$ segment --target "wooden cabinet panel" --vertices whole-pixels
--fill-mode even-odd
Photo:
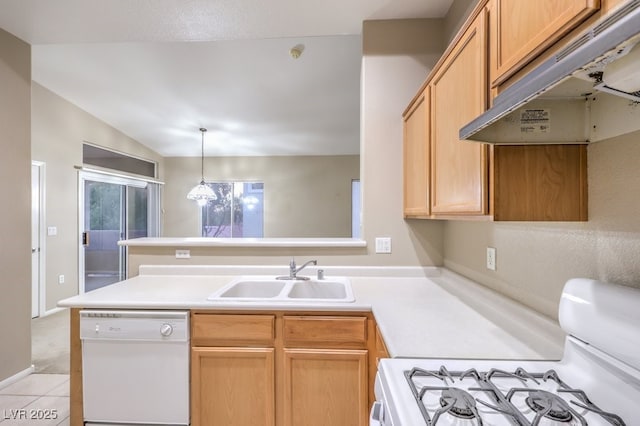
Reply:
[[[191,413],[191,425],[196,426],[219,426],[233,425],[240,426],[275,425],[275,413],[274,348],[192,348]]]
[[[429,119],[430,87],[428,86],[409,108],[403,117],[403,178],[404,200],[404,217],[428,217],[430,213],[429,183],[430,163],[429,134]]]
[[[70,417],[69,422],[71,426],[84,426],[83,403],[83,382],[82,359],[82,345],[80,337],[80,309],[76,308],[70,308],[70,380],[69,384],[70,402]]]
[[[493,0],[490,5],[492,17],[491,21],[492,27],[491,35],[492,43],[491,49],[492,55],[491,86],[494,87],[502,83],[530,61],[599,9],[601,0],[539,0],[533,1],[511,0]]]
[[[288,349],[284,348],[284,425],[289,426],[323,426],[327,425],[346,426],[368,426],[368,417],[367,350],[330,350],[308,349]]]
[[[494,146],[494,171],[495,177],[494,220],[559,221],[587,221],[587,149],[586,145],[532,145],[528,146]]]
[[[285,345],[289,346],[294,345],[299,346],[309,344],[326,346],[335,343],[357,344],[359,346],[365,346],[367,341],[367,317],[361,317],[311,316],[284,316],[283,320],[284,326],[283,336]]]
[[[376,337],[375,341],[376,357],[376,365],[380,359],[385,358],[389,358],[389,353],[381,333],[378,327],[376,325]]]
[[[513,0],[488,0],[477,5],[470,18],[436,67],[423,89],[404,113],[404,216],[420,218],[491,219],[498,221],[587,221],[587,192],[586,147],[575,145],[553,145],[488,146],[478,143],[458,140],[459,129],[484,111],[487,106],[488,85],[487,74],[487,25],[490,25],[490,38],[492,44],[490,68],[494,74],[498,67],[495,53],[498,28],[498,12],[511,17],[511,22],[501,22],[503,49],[514,49],[529,39],[536,25],[557,25],[557,19],[567,20],[569,15],[583,19],[601,4],[597,0],[551,1],[530,2]],[[612,9],[617,0],[602,0],[602,10],[592,18]],[[421,174],[424,169],[430,169],[428,192],[420,188],[424,181]],[[429,145],[430,156],[425,159],[419,149]],[[532,8],[532,20],[516,18],[521,15],[528,15],[527,9]],[[430,209],[420,207],[424,201],[430,201]],[[429,120],[422,119],[423,111],[429,114]],[[552,16],[547,21],[540,16]]]
[[[192,335],[191,333],[192,344],[196,346],[213,345],[228,342],[234,344],[241,341],[250,344],[263,344],[267,345],[272,344],[275,337],[275,315],[244,315],[222,314],[204,314],[196,313],[192,315]]]
[[[438,70],[431,81],[431,124],[432,128],[431,153],[431,212],[435,215],[483,215],[488,213],[487,178],[487,146],[475,142],[461,141],[458,136],[461,127],[485,111],[487,102],[487,60],[486,13],[483,9]]]

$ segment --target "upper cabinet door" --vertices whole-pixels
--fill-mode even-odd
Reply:
[[[492,55],[491,86],[495,87],[501,84],[539,54],[595,12],[600,8],[600,0],[493,0],[490,4],[492,16],[492,44],[491,49]]]
[[[404,217],[428,217],[430,213],[429,188],[430,155],[429,148],[429,117],[430,89],[428,86],[412,104],[403,117],[403,168],[404,190]]]
[[[488,213],[488,188],[487,145],[475,142],[461,141],[458,135],[461,127],[485,111],[487,102],[487,14],[484,9],[456,43],[434,76],[431,82],[431,131],[431,210],[433,215],[484,215]]]

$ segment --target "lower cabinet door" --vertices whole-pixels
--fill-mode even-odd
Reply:
[[[262,425],[271,426],[275,425],[274,348],[215,348],[203,347],[192,349],[191,380],[191,426],[249,426]]]
[[[364,426],[368,425],[367,350],[285,349],[284,354],[284,426],[327,426]]]

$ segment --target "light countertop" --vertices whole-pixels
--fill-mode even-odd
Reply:
[[[300,248],[316,248],[321,247],[328,248],[362,248],[366,247],[366,241],[360,239],[348,238],[221,238],[199,237],[147,237],[119,241],[117,245],[132,247],[258,247],[263,248],[267,247],[284,248],[289,248],[293,247]]]
[[[121,309],[204,309],[227,310],[372,311],[392,357],[478,358],[499,359],[561,359],[565,335],[556,322],[522,305],[447,270],[438,268],[323,267],[327,276],[349,276],[355,298],[354,303],[244,302],[226,302],[208,301],[207,297],[239,275],[283,275],[284,269],[279,267],[231,266],[142,266],[138,276],[91,292],[60,301],[58,307]],[[309,267],[301,275],[314,275],[316,268]]]

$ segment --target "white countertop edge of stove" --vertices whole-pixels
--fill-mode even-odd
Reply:
[[[314,269],[325,269],[325,276],[349,276],[356,301],[352,303],[242,302],[237,303],[208,301],[207,296],[223,286],[238,275],[279,274],[287,268],[275,266],[160,266],[141,266],[139,276],[97,290],[60,301],[59,307],[115,309],[183,309],[226,310],[373,311],[391,357],[481,358],[492,359],[559,359],[562,355],[564,333],[555,321],[493,291],[446,269],[433,267],[352,267],[330,266],[305,269],[308,275],[315,273]]]
[[[274,247],[278,248],[287,247],[297,247],[316,248],[320,247],[341,248],[364,248],[368,246],[366,240],[351,238],[222,238],[200,237],[143,237],[139,238],[118,241],[118,245],[132,247],[263,247]]]

